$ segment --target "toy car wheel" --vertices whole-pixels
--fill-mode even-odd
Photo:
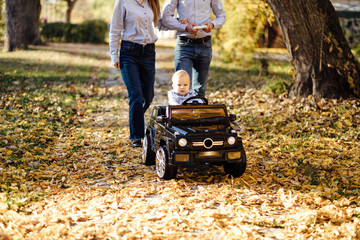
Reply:
[[[246,157],[245,152],[242,148],[241,154],[242,162],[236,163],[225,163],[224,166],[225,173],[228,174],[232,175],[235,178],[239,177],[243,175],[246,169]]]
[[[142,163],[147,166],[154,165],[155,165],[155,152],[151,149],[150,142],[150,135],[148,134],[147,133],[143,141],[142,159]]]
[[[168,180],[175,178],[177,173],[177,168],[178,167],[169,165],[169,160],[167,151],[166,146],[162,146],[157,150],[156,155],[156,170],[157,174],[161,179]]]

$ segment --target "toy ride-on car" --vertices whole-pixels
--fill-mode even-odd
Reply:
[[[223,104],[208,104],[207,98],[199,97],[192,97],[187,99],[180,105],[156,106],[153,108],[143,143],[142,162],[146,165],[152,165],[156,164],[156,172],[159,177],[166,180],[176,178],[178,166],[188,167],[212,164],[223,165],[226,173],[238,178],[245,172],[246,166],[246,157],[241,138],[231,126],[231,121],[235,120],[235,116],[227,113],[227,107]]]

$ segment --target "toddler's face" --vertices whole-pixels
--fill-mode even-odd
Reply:
[[[173,85],[172,83],[173,89],[176,93],[177,93],[181,95],[185,95],[189,92],[190,84],[190,78],[186,77],[181,77],[183,78],[178,78],[173,80]]]

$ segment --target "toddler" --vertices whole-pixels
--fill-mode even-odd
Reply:
[[[172,85],[173,89],[169,91],[168,92],[168,97],[169,105],[181,105],[183,101],[190,97],[196,96],[196,95],[190,87],[190,77],[186,71],[184,70],[178,70],[173,74],[172,79]]]

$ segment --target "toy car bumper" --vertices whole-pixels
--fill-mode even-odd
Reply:
[[[176,151],[172,152],[171,156],[172,156],[171,161],[173,164],[180,165],[192,164],[201,163],[229,163],[240,162],[244,161],[242,154],[243,149],[233,149],[229,150],[222,150],[202,151],[198,151],[194,152],[188,151]]]

